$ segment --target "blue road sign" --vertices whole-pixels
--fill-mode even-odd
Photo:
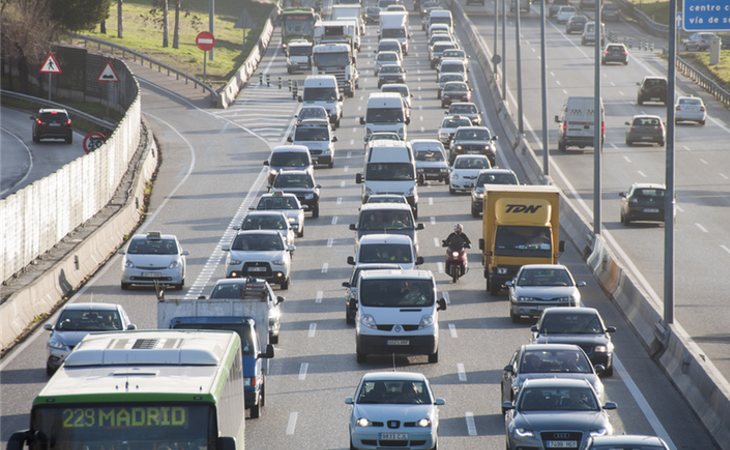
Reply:
[[[730,31],[730,3],[726,0],[684,0],[682,12],[683,22],[683,29],[687,31]]]

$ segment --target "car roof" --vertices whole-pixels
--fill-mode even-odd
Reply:
[[[401,89],[410,90],[407,84],[403,83],[389,83],[382,86],[381,89],[392,89],[397,90]]]
[[[271,192],[262,194],[260,198],[260,199],[264,198],[273,197],[294,197],[296,200],[296,195],[292,193],[287,193],[279,191],[274,191],[276,192]]]
[[[600,315],[597,309],[589,307],[568,307],[570,308],[562,307],[548,307],[543,311],[543,315],[554,314],[573,314]]]
[[[412,245],[412,241],[410,237],[405,235],[397,234],[379,234],[369,234],[364,236],[360,238],[359,245],[368,244],[382,243],[389,244],[407,244]]]
[[[463,81],[449,81],[445,83],[445,87],[448,86],[458,85],[461,86],[468,87],[467,83]]]
[[[392,44],[394,43],[399,45],[400,47],[400,42],[398,39],[392,38],[382,38],[384,39],[380,39],[379,44],[388,43]]]
[[[482,126],[469,126],[467,127],[460,127],[461,130],[483,130],[490,131],[489,128]],[[490,133],[491,135],[491,132]]]
[[[402,68],[402,64],[400,63],[387,62],[381,66],[381,72],[383,68],[384,69],[388,67],[395,67]]]
[[[527,351],[538,350],[536,351],[545,350],[580,350],[580,346],[572,344],[546,343],[544,344],[524,344],[520,347],[523,351]]]
[[[374,210],[392,209],[395,210],[406,210],[410,211],[411,209],[410,205],[402,203],[392,202],[383,202],[381,203],[366,203],[361,206],[360,209],[361,212],[365,211]]]
[[[91,303],[85,302],[83,303],[73,303],[67,304],[63,306],[62,310],[74,310],[97,311],[101,310],[106,311],[117,310],[122,308],[119,304],[105,303],[99,303],[95,302]]]
[[[305,170],[295,169],[288,170],[283,170],[279,172],[279,175],[285,174],[292,175],[312,175],[310,171]]]
[[[276,230],[260,229],[262,230],[239,230],[236,234],[236,236],[241,235],[256,235],[260,234],[273,235],[281,237],[280,233]]]
[[[586,379],[580,378],[528,378],[524,383],[522,389],[530,387],[542,388],[547,387],[588,387],[592,389],[591,385]]]
[[[486,155],[478,154],[462,154],[456,156],[455,160],[460,159],[488,159]]]
[[[171,234],[163,234],[156,232],[152,232],[144,233],[140,233],[133,235],[132,239],[146,239],[150,237],[154,239],[171,239],[175,240],[177,239],[175,235]],[[156,237],[155,234],[159,234],[159,237]]]
[[[427,381],[426,376],[420,373],[415,372],[393,371],[382,371],[380,372],[372,372],[364,374],[362,378],[363,381],[380,380],[395,380],[422,381]]]
[[[63,113],[64,114],[68,114],[68,113],[65,109],[59,108],[42,108],[38,110],[39,115],[41,113],[51,113],[51,114],[55,113],[59,114]]]
[[[667,187],[663,184],[657,183],[633,183],[632,186],[633,189],[660,189],[665,190],[666,188]]]
[[[416,144],[432,144],[437,145],[435,144],[443,145],[439,140],[435,139],[412,139],[407,142],[411,145]]]
[[[476,103],[472,102],[454,102],[450,104],[450,108],[454,106],[465,106],[467,105],[476,107],[477,106]]]
[[[416,269],[405,270],[397,269],[382,269],[380,270],[369,270],[361,273],[361,279],[402,279],[404,278],[411,279],[435,280],[431,271]]]
[[[292,144],[294,145],[285,145],[275,146],[271,151],[272,153],[279,152],[310,152],[306,146],[302,145]]]
[[[312,128],[329,127],[329,123],[326,119],[318,118],[310,118],[306,119],[302,119],[300,123],[295,126],[298,128],[300,127],[305,128]]]
[[[355,265],[353,270],[360,269],[371,269],[376,270],[374,269],[395,270],[402,270],[398,264],[388,263],[359,263]]]
[[[513,170],[509,169],[501,168],[491,168],[487,169],[484,169],[480,170],[479,175],[483,174],[487,174],[504,173],[514,174],[516,175]]]
[[[656,115],[641,114],[637,114],[632,117],[633,119],[646,118],[657,119],[661,121],[662,119],[660,116]]]
[[[278,216],[286,218],[286,215],[282,212],[278,210],[250,210],[246,215],[245,217],[254,216]]]
[[[561,269],[568,270],[566,266],[561,264],[527,264],[522,266],[522,269]]]

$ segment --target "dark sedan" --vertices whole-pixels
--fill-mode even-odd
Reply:
[[[565,26],[565,30],[566,34],[578,33],[582,33],[586,23],[588,22],[588,17],[581,15],[574,15],[568,20]]]
[[[406,72],[400,64],[384,64],[380,69],[378,73],[378,88],[382,87],[382,85],[389,83],[406,83]]]
[[[472,94],[471,89],[466,82],[452,81],[445,84],[441,95],[441,107],[444,108],[455,102],[470,102]]]
[[[664,185],[651,183],[636,183],[631,186],[629,192],[624,192],[618,193],[621,199],[620,216],[621,224],[628,225],[633,221],[653,221],[664,222],[665,202],[665,195],[666,189]]]
[[[602,55],[601,60],[601,64],[605,65],[609,63],[620,63],[626,65],[628,64],[628,59],[629,55],[627,47],[621,43],[611,43],[606,46]]]
[[[637,143],[655,143],[660,146],[664,146],[665,140],[665,132],[663,120],[659,116],[641,115],[635,115],[630,122],[624,122],[629,127],[626,133],[625,142],[628,147]]]
[[[667,81],[666,77],[648,76],[643,79],[641,83],[637,83],[639,87],[637,94],[637,104],[641,106],[648,101],[655,101],[666,105],[667,93]]]
[[[295,170],[289,171],[281,171],[275,178],[269,190],[279,191],[296,195],[297,198],[305,210],[311,212],[313,218],[319,217],[319,202],[321,185],[316,183],[312,174],[306,171]]]
[[[612,326],[605,326],[600,313],[594,308],[580,307],[568,308],[556,307],[545,309],[537,324],[531,328],[532,334],[531,343],[543,344],[548,343],[555,343],[572,344],[580,346],[595,366],[601,363],[605,368],[605,375],[610,377],[613,373],[613,353],[614,347],[610,334],[615,332],[616,328]]]
[[[601,9],[601,16],[603,21],[610,22],[616,22],[620,21],[621,11],[618,5],[611,3],[606,3]]]
[[[67,144],[73,143],[73,133],[72,122],[66,109],[40,109],[36,115],[29,117],[33,120],[32,131],[32,136],[33,142],[38,143],[43,139],[64,139]]]

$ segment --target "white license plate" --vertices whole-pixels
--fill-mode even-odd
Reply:
[[[380,440],[408,440],[408,434],[406,433],[392,433],[386,432],[380,434]]]
[[[62,125],[59,123],[50,123],[49,126],[52,127],[59,127]]]
[[[386,344],[392,346],[406,346],[410,344],[409,340],[392,340],[392,339],[386,341]]]
[[[264,267],[249,267],[248,266],[247,271],[252,272],[265,272],[267,269]]]
[[[659,209],[657,208],[645,208],[644,211],[646,213],[658,213],[659,211]]]
[[[158,273],[154,272],[144,272],[140,275],[145,278],[155,278],[159,276]]]
[[[577,447],[577,441],[566,441],[563,440],[559,441],[546,441],[546,447],[551,448],[573,448]]]

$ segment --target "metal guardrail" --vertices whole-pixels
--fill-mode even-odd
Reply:
[[[74,108],[72,108],[61,103],[51,101],[37,97],[8,90],[0,89],[0,96],[4,96],[19,99],[43,106],[47,106],[65,109],[73,115],[80,117],[89,122],[94,123],[109,130],[112,130],[116,128],[117,124],[99,118],[95,116]]]
[[[730,108],[730,91],[721,86],[718,82],[695,68],[690,63],[679,57],[677,57],[676,67],[683,75],[690,79],[710,94],[714,96],[717,101],[723,104],[726,108]]]
[[[97,48],[101,51],[103,46],[110,49],[110,52],[113,56],[115,50],[121,53],[122,59],[126,59],[127,55],[131,55],[133,61],[137,62],[137,58],[142,65],[148,64],[150,68],[157,67],[158,72],[166,71],[168,76],[174,74],[178,80],[182,78],[186,83],[192,82],[195,88],[200,87],[203,91],[207,91],[215,103],[218,98],[218,93],[212,88],[199,79],[188,75],[149,56],[126,47],[95,38],[78,34],[74,34],[74,38],[82,40],[86,49],[90,43],[96,44]]]

